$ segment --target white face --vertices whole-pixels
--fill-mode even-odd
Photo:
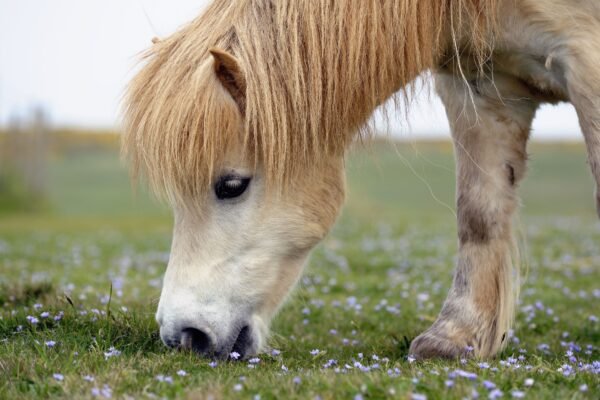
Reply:
[[[332,162],[309,178],[299,178],[287,195],[278,195],[275,190],[266,192],[263,174],[243,167],[224,167],[214,179],[215,183],[204,199],[191,199],[188,207],[175,209],[175,224],[172,248],[156,317],[160,327],[161,338],[167,346],[191,349],[203,355],[224,358],[234,351],[246,357],[257,353],[264,347],[271,318],[298,278],[309,252],[327,233],[334,221],[343,200],[344,181],[341,159]]]

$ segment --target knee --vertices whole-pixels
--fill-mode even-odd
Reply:
[[[489,242],[496,224],[496,220],[486,209],[483,204],[478,204],[465,195],[459,195],[457,202],[458,234],[460,243],[463,244],[469,243],[482,244]]]
[[[461,245],[467,244],[484,245],[488,244],[491,240],[503,238],[510,234],[510,219],[516,208],[517,202],[516,197],[510,192],[499,192],[491,193],[486,197],[487,201],[479,196],[459,195],[457,202],[458,236]]]

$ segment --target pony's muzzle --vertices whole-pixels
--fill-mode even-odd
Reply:
[[[168,347],[177,348],[184,350],[191,351],[203,357],[223,359],[229,358],[232,353],[237,353],[234,358],[243,358],[254,353],[255,343],[250,325],[246,324],[234,330],[231,334],[224,338],[220,338],[212,331],[206,327],[199,328],[189,327],[185,327],[181,331],[174,335],[169,335],[161,330],[161,337],[163,341]]]

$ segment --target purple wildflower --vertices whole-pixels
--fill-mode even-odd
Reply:
[[[539,345],[538,344],[537,348],[539,351],[543,351],[545,352],[549,351],[550,347],[548,344],[543,343]]]
[[[116,357],[120,355],[121,353],[122,352],[118,350],[111,346],[107,352],[104,352],[105,360],[106,360],[112,357]]]
[[[487,390],[491,390],[496,388],[495,382],[494,384],[493,382],[486,380],[485,379],[482,383],[485,389],[486,388]]]
[[[320,350],[318,349],[314,349],[310,351],[310,354],[314,356],[319,354],[320,352]]]
[[[188,373],[184,370],[178,370],[177,373],[178,376],[186,376],[187,374]]]
[[[56,345],[56,342],[53,340],[48,340],[50,341],[46,341],[45,344],[47,347],[52,348]]]
[[[234,360],[238,360],[239,359],[241,355],[238,352],[234,351],[230,353],[229,357]]]
[[[105,398],[111,398],[112,396],[112,390],[109,386],[105,384],[102,389],[101,391],[101,395]]]
[[[563,374],[563,376],[567,377],[573,374],[574,372],[574,370],[572,366],[568,364],[562,364],[564,365],[557,370]]]
[[[63,375],[59,373],[55,373],[54,372],[53,377],[56,381],[60,381],[59,382],[64,380],[64,375]]]
[[[474,380],[477,378],[477,374],[470,372],[458,369],[459,370],[455,370],[455,372],[458,376],[469,379],[470,380]]]

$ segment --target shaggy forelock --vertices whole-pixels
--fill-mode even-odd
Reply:
[[[466,42],[483,59],[487,45],[486,34],[498,0],[388,0],[366,1],[280,0],[217,0],[199,17],[171,36],[154,44],[145,57],[146,63],[131,83],[125,97],[123,151],[125,157],[130,160],[133,174],[143,173],[155,191],[174,202],[203,193],[210,185],[230,146],[243,146],[250,158],[264,167],[268,185],[285,188],[293,176],[317,168],[329,156],[342,154],[356,134],[368,132],[365,123],[375,108],[408,84],[423,71],[434,66],[448,49],[459,51],[454,39]],[[234,101],[215,76],[212,57],[208,51],[212,46],[228,51],[239,60],[247,80],[246,107],[243,117]],[[448,20],[452,20],[450,33],[442,30]]]

